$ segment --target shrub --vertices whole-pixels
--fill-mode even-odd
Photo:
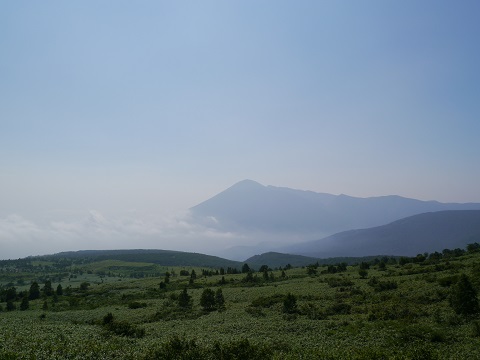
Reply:
[[[262,310],[261,308],[251,306],[247,306],[245,309],[246,312],[254,317],[265,317],[266,315]]]
[[[367,278],[368,274],[368,271],[365,269],[360,269],[358,272],[358,273],[360,277],[360,278],[364,279]]]
[[[375,291],[379,292],[388,290],[392,290],[397,289],[398,285],[397,282],[393,281],[380,281],[375,278],[371,278],[373,279],[369,280],[368,284],[373,287]]]
[[[103,317],[102,323],[105,329],[119,336],[123,336],[136,338],[140,338],[145,335],[145,331],[143,328],[139,328],[130,323],[126,321],[116,321],[112,313],[109,313]]]
[[[458,275],[451,275],[453,276],[449,276],[438,279],[438,282],[440,286],[445,287],[449,287],[456,283],[458,281],[459,277]]]
[[[198,345],[194,340],[190,340],[182,339],[177,336],[175,336],[162,345],[147,356],[148,359],[158,359],[199,360],[215,359],[230,360],[244,359],[255,360],[268,360],[273,358],[273,350],[269,347],[261,345],[252,344],[249,340],[245,339],[222,344],[217,342],[212,347],[202,346]]]
[[[136,309],[148,307],[146,303],[142,303],[135,301],[128,303],[128,308],[131,309]]]
[[[252,307],[259,307],[268,308],[274,305],[275,304],[280,303],[284,301],[286,296],[282,294],[274,294],[274,295],[266,297],[259,297],[253,300],[251,304]]]
[[[305,315],[308,318],[312,320],[322,320],[326,318],[326,314],[314,303],[309,302],[309,303],[304,304],[300,307],[300,311],[299,311],[301,315]]]
[[[351,280],[344,278],[337,277],[333,277],[331,278],[327,278],[326,281],[330,287],[334,287],[332,288],[339,287],[348,287],[354,285],[354,284]]]
[[[234,360],[239,359],[259,360],[270,359],[273,357],[273,353],[272,349],[266,346],[259,345],[253,344],[247,339],[235,341],[222,345],[217,342],[214,346],[213,352],[214,358],[219,359],[229,359]]]
[[[344,303],[340,302],[341,303],[337,303],[327,308],[327,314],[332,315],[345,314],[350,314],[351,310],[351,305],[349,304]]]

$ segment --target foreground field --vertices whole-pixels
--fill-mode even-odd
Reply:
[[[480,324],[473,315],[464,315],[452,306],[452,298],[463,273],[476,286],[480,271],[480,253],[448,253],[397,260],[387,258],[354,266],[311,266],[303,268],[268,269],[267,265],[261,271],[227,274],[224,270],[181,267],[163,267],[151,264],[108,261],[70,264],[65,260],[60,271],[54,262],[40,262],[27,266],[13,262],[3,263],[2,278],[11,282],[2,286],[0,321],[0,359],[275,359],[479,359]],[[38,299],[30,295],[32,281],[39,282],[40,292]],[[144,270],[142,278],[127,277],[130,271]],[[17,286],[13,295],[12,284]]]

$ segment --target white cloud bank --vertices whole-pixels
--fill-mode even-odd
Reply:
[[[95,210],[91,210],[78,219],[53,219],[38,221],[28,219],[18,214],[12,214],[0,219],[0,259],[11,259],[35,255],[49,254],[64,251],[71,251],[85,249],[165,249],[211,253],[236,245],[247,240],[241,235],[217,230],[207,224],[201,224],[193,220],[188,213],[167,217],[140,216],[134,213],[113,218],[107,217]]]

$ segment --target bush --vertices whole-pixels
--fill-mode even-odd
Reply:
[[[143,308],[147,307],[147,305],[146,303],[142,303],[135,301],[133,302],[131,302],[128,304],[128,308],[131,309],[136,309]]]
[[[327,308],[327,314],[332,315],[345,314],[343,315],[350,314],[351,310],[351,305],[349,304],[343,303],[339,302],[341,303],[337,303]]]
[[[449,287],[456,283],[458,281],[459,277],[458,275],[451,275],[453,276],[449,276],[438,279],[438,282],[440,286],[445,287]]]
[[[275,304],[280,303],[284,301],[286,296],[282,294],[274,294],[274,295],[266,297],[259,297],[253,300],[251,304],[252,307],[258,307],[269,308]]]
[[[373,287],[375,291],[379,292],[388,290],[392,290],[397,289],[398,285],[397,282],[393,281],[380,281],[375,278],[370,279],[367,284]]]
[[[271,359],[273,356],[273,352],[271,348],[264,346],[252,344],[247,338],[242,340],[235,341],[225,344],[221,345],[217,342],[214,346],[213,352],[214,358],[218,359],[233,360],[247,359],[252,360],[258,360]]]
[[[139,328],[132,324],[126,321],[116,321],[112,313],[108,313],[108,314],[104,316],[102,322],[105,329],[119,336],[123,336],[136,338],[140,338],[145,335],[145,331],[143,328]]]
[[[245,309],[246,312],[254,317],[265,317],[266,315],[262,310],[261,308],[251,306],[247,306]]]
[[[326,318],[326,314],[320,309],[318,307],[315,303],[309,303],[311,302],[304,304],[303,304],[300,309],[300,314],[303,315],[312,320],[323,320]]]
[[[204,360],[211,359],[234,360],[268,360],[273,358],[273,351],[270,347],[253,344],[247,339],[239,340],[223,344],[216,342],[213,347],[201,346],[193,340],[180,339],[177,335],[160,346],[160,348],[154,351],[145,358],[149,359],[176,360]]]
[[[368,271],[365,269],[360,269],[358,272],[358,273],[360,277],[360,278],[364,279],[367,278],[368,274]]]
[[[326,281],[330,287],[334,287],[332,288],[339,287],[348,287],[354,285],[354,284],[351,280],[344,278],[337,277],[333,277],[331,278],[327,278]]]
[[[416,313],[412,307],[404,304],[396,303],[389,303],[375,306],[372,308],[368,318],[369,321],[380,320],[390,320],[409,319],[413,319],[419,317],[420,315]]]

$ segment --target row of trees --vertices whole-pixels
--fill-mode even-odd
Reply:
[[[209,288],[203,290],[200,300],[200,304],[205,311],[222,310],[225,308],[225,300],[223,294],[222,289],[219,288],[215,291]],[[190,309],[193,305],[191,296],[187,293],[187,288],[185,287],[178,297],[178,303],[179,307],[186,309]]]

